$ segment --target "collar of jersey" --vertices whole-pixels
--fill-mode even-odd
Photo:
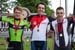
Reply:
[[[20,20],[21,19],[13,18],[16,20]]]

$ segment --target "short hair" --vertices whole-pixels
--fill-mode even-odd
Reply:
[[[42,2],[41,2],[37,4],[36,3],[36,7],[37,9],[40,4],[41,4],[45,6],[46,9],[46,4]]]
[[[20,6],[16,6],[14,9],[14,13],[16,9],[17,10],[18,10],[22,12],[22,8]]]
[[[59,10],[64,10],[64,8],[62,7],[58,7],[56,10],[56,11]]]

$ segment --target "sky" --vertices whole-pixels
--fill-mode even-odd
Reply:
[[[55,12],[56,10],[56,8],[60,6],[60,1],[61,1],[61,5],[65,10],[65,0],[52,0],[48,0],[51,1],[51,5],[53,5],[49,7],[52,8]],[[69,14],[73,14],[73,10],[74,0],[66,0],[67,2],[67,17]]]

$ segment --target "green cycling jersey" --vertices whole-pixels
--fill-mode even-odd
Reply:
[[[9,27],[8,29],[9,31],[9,37],[10,41],[14,42],[13,41],[21,42],[22,41],[22,37],[24,29],[24,27],[30,28],[28,27],[30,27],[30,23],[26,20],[21,20],[19,27],[18,24],[20,20],[21,19],[16,19],[5,16],[2,16],[2,18],[0,20],[4,22],[8,23]],[[14,19],[15,21],[15,22],[18,27],[17,31],[15,33],[14,23]]]

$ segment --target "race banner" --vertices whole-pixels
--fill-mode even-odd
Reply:
[[[8,33],[8,24],[3,22],[0,22],[0,37],[4,36],[2,37],[9,36]]]

